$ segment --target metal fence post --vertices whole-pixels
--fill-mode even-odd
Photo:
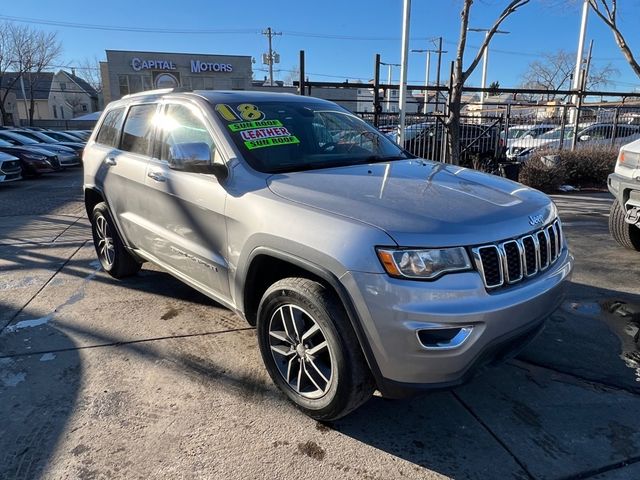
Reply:
[[[380,69],[380,54],[376,54],[375,57],[374,83],[373,102],[373,108],[374,112],[373,119],[374,127],[378,128],[379,124],[379,115],[380,103],[379,99]]]
[[[616,133],[617,128],[618,124],[620,107],[615,107],[615,112],[613,126],[611,140],[611,147],[613,148],[615,144],[615,140],[617,136]]]
[[[303,96],[305,95],[305,54],[304,50],[300,50],[299,55],[299,94]]]
[[[560,135],[559,150],[562,150],[564,145],[564,139],[566,123],[567,106],[565,103],[562,107],[561,123],[560,128]]]
[[[579,84],[580,87],[577,93],[577,101],[574,120],[573,125],[574,130],[573,131],[571,146],[571,151],[574,151],[576,147],[580,116],[582,104],[584,89],[584,80],[585,78],[584,73],[584,69],[581,72],[581,78]]]

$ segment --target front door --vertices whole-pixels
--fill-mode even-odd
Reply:
[[[185,102],[165,104],[157,120],[156,144],[153,157],[147,167],[146,185],[149,198],[156,213],[151,254],[167,265],[219,296],[229,299],[228,269],[225,252],[226,244],[225,202],[227,193],[214,175],[179,171],[168,168],[169,153],[183,143],[205,143],[209,146],[212,161],[222,161],[202,112],[197,106]]]

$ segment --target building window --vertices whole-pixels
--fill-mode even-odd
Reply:
[[[201,77],[192,77],[191,82],[191,88],[194,90],[200,90],[204,89],[204,79]]]
[[[53,115],[56,120],[58,118],[57,107],[56,105],[53,105]]]
[[[142,79],[140,75],[129,75],[129,89],[130,93],[137,93],[142,91],[143,90],[142,85]]]
[[[121,96],[127,95],[130,93],[128,76],[126,75],[118,75],[119,85],[119,91]]]
[[[83,104],[81,105],[82,109],[83,112],[87,112],[88,110],[88,106],[85,104]]]
[[[204,80],[204,89],[208,90],[212,90],[215,88],[214,85],[214,79],[211,77],[206,77]]]
[[[142,78],[143,86],[143,90],[152,90],[152,77],[147,75],[143,75]]]
[[[60,107],[61,118],[64,119],[65,117],[64,112],[64,108],[65,107],[61,106]]]
[[[244,89],[244,79],[240,78],[232,78],[232,89],[235,90],[240,90]]]
[[[60,82],[60,89],[61,91],[65,91],[66,89],[66,83],[64,82]]]

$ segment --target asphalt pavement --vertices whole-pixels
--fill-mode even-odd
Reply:
[[[633,306],[640,305],[640,253],[626,251],[614,244],[606,228],[611,197],[605,193],[578,193],[556,196],[567,239],[576,258],[576,269],[564,304],[549,320],[545,331],[517,358],[490,370],[460,388],[397,402],[376,397],[347,418],[326,425],[313,421],[288,404],[269,381],[259,357],[254,330],[229,311],[147,263],[138,276],[119,282],[104,274],[96,260],[82,199],[80,169],[0,186],[0,478],[5,479],[236,479],[394,479],[398,478],[423,479],[640,479],[640,356],[635,339],[639,327]]]

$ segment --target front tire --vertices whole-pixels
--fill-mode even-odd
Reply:
[[[103,201],[94,207],[92,217],[92,232],[94,244],[98,258],[104,270],[115,278],[122,278],[136,274],[140,270],[141,265],[125,248],[120,238],[107,206]]]
[[[330,289],[315,281],[303,278],[286,278],[275,283],[265,292],[258,308],[257,330],[259,346],[266,369],[274,382],[285,395],[303,412],[316,420],[325,421],[335,420],[348,414],[370,398],[374,389],[374,382],[348,318],[340,301]]]
[[[631,225],[625,222],[625,210],[616,199],[611,207],[609,219],[609,230],[612,236],[617,243],[625,248],[637,251],[640,251],[640,230],[637,226]]]

